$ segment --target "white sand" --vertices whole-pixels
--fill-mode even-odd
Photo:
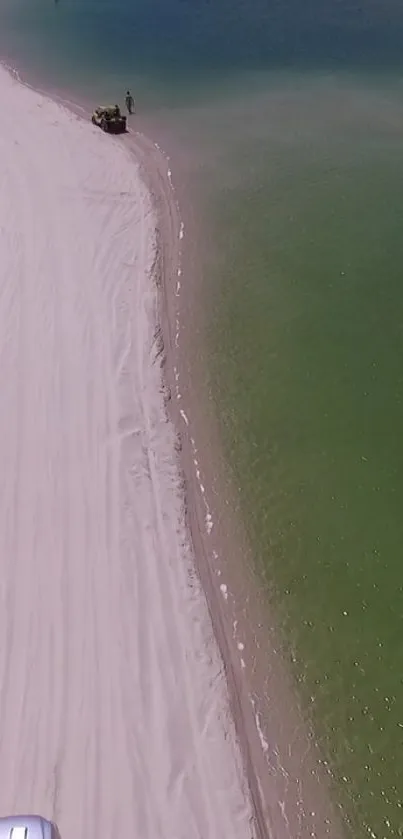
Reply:
[[[0,69],[0,605],[0,813],[36,811],[58,820],[63,839],[127,839],[250,839],[250,812],[240,759],[227,706],[227,692],[205,602],[192,570],[192,559],[184,526],[172,428],[164,416],[159,364],[155,362],[156,293],[152,280],[155,221],[148,195],[131,158],[121,144],[15,81]]]

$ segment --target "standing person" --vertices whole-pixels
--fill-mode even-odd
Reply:
[[[126,93],[126,98],[125,100],[127,109],[129,114],[133,114],[134,112],[134,100],[129,90]]]

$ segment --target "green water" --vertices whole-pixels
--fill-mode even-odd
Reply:
[[[342,108],[336,106],[337,92],[331,85],[328,92],[315,89],[316,115],[305,98],[305,133],[300,120],[300,106],[277,115],[276,131],[254,146],[254,173],[215,202],[224,258],[210,290],[214,303],[210,340],[214,350],[212,375],[227,452],[237,478],[247,523],[272,600],[279,612],[294,673],[309,704],[327,758],[341,787],[340,798],[351,814],[354,836],[364,835],[369,828],[379,836],[403,835],[403,768],[401,747],[403,732],[403,579],[401,570],[403,481],[401,432],[403,427],[403,238],[403,103],[398,95],[382,112],[383,99],[359,88],[355,96],[365,105],[366,131],[352,92],[341,92]],[[241,151],[233,169],[243,166]]]
[[[403,32],[403,14],[398,4],[370,2],[366,19],[359,7],[347,2],[314,2],[309,14],[297,3],[220,2],[193,7],[184,0],[133,4],[127,0],[61,0],[56,8],[46,0],[4,0],[0,15],[0,51],[16,59],[41,80],[87,97],[114,96],[130,83],[155,133],[181,152],[173,156],[174,174],[186,182],[209,242],[201,250],[207,306],[209,372],[228,461],[240,485],[245,519],[263,578],[285,636],[285,650],[338,785],[338,795],[350,816],[353,836],[403,837],[403,651],[403,575],[400,569],[403,535],[402,419],[403,409],[403,84],[397,63]],[[108,37],[115,48],[105,52]]]

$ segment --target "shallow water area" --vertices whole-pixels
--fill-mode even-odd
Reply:
[[[391,837],[401,826],[399,736],[402,693],[399,632],[402,611],[400,570],[401,520],[398,511],[403,490],[399,468],[402,417],[401,246],[401,200],[403,112],[399,81],[383,90],[369,85],[323,79],[284,97],[267,95],[267,122],[264,142],[259,136],[247,165],[248,142],[234,158],[232,187],[216,201],[221,235],[220,285],[209,284],[215,310],[210,339],[215,348],[212,367],[226,450],[233,467],[249,532],[257,550],[276,613],[280,615],[289,655],[334,776],[346,792],[340,796],[352,814],[353,835],[370,831]],[[249,176],[242,179],[242,159]]]

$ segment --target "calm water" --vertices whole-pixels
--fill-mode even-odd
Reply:
[[[130,83],[141,105],[186,152],[182,166],[210,236],[209,259],[205,258],[205,282],[210,304],[208,344],[210,371],[228,459],[238,478],[253,545],[284,630],[295,676],[308,703],[356,836],[403,837],[403,575],[401,564],[403,538],[403,281],[403,76],[399,65],[403,32],[403,6],[395,2],[367,2],[364,7],[347,0],[300,2],[221,0],[196,4],[185,0],[49,0],[2,0],[0,15],[0,51],[21,62],[42,81],[90,96],[109,94],[114,100]]]

